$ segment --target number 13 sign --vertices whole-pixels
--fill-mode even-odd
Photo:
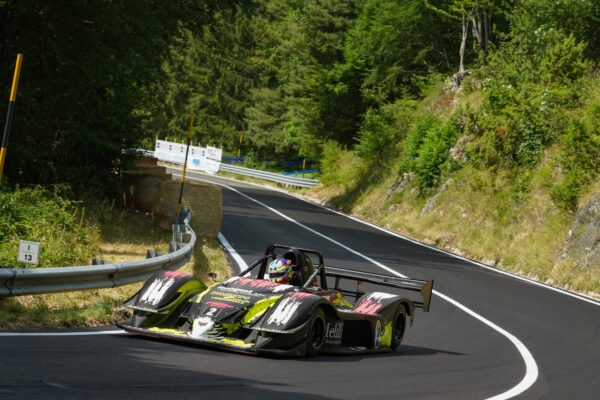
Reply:
[[[19,246],[18,257],[18,261],[23,262],[27,264],[32,264],[39,265],[39,255],[40,243],[20,240]]]

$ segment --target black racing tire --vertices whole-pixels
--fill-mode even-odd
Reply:
[[[325,338],[326,320],[324,312],[319,307],[312,316],[308,325],[308,328],[306,340],[306,349],[305,353],[306,357],[314,357],[319,353],[320,349],[324,342]]]
[[[401,343],[406,329],[406,310],[403,304],[399,304],[393,319],[392,324],[392,337],[390,346],[391,350],[395,351]]]

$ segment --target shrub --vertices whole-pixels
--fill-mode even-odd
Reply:
[[[355,156],[353,152],[342,148],[340,144],[334,141],[328,141],[323,146],[323,152],[321,162],[322,171],[320,177],[320,181],[327,186],[343,186],[346,190],[354,187],[361,176],[362,166],[359,158]]]
[[[572,121],[564,135],[561,137],[562,147],[561,164],[564,176],[560,182],[555,185],[551,191],[551,197],[556,206],[563,211],[571,212],[576,210],[578,202],[579,195],[582,190],[600,171],[600,142],[597,137],[597,127],[595,124],[593,116],[593,110],[596,105],[593,104],[590,110],[590,114],[585,116],[587,119],[583,121],[577,120]]]
[[[97,229],[89,226],[85,220],[85,212],[78,207],[79,203],[64,198],[64,188],[56,187],[51,191],[39,187],[27,188],[17,188],[13,191],[4,188],[0,192],[0,264],[8,266],[17,266],[17,257],[19,240],[27,240],[41,243],[40,250],[39,267],[48,267],[89,264],[95,252],[95,244],[98,240],[99,236]]]
[[[440,177],[444,171],[452,168],[454,163],[449,154],[449,150],[458,137],[460,132],[457,125],[452,119],[446,122],[443,121],[431,114],[426,116],[416,123],[415,127],[410,133],[405,142],[405,152],[404,161],[402,165],[403,172],[414,172],[417,176],[419,186],[422,190],[436,186],[439,182]]]
[[[394,124],[394,111],[392,106],[388,105],[377,109],[371,109],[367,111],[365,118],[360,131],[359,143],[355,147],[357,154],[371,167],[377,169],[385,169],[391,160],[397,153],[397,145],[400,135]]]

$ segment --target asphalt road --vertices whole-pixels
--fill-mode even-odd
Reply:
[[[246,356],[138,337],[106,327],[101,330],[47,332],[0,334],[0,399],[104,399],[113,397],[126,399],[191,398],[224,399],[363,399],[367,398],[416,399],[599,399],[600,390],[600,303],[519,279],[415,243],[371,225],[347,217],[283,193],[215,177],[199,176],[188,172],[188,177],[217,181],[223,185],[224,218],[221,233],[236,253],[232,260],[236,263],[251,263],[273,242],[317,249],[324,254],[328,265],[378,272],[395,273],[414,278],[435,280],[435,292],[430,313],[417,312],[414,325],[408,330],[398,352],[380,355],[348,356],[320,356],[313,359],[277,359]]]

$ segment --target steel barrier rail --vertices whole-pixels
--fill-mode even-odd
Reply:
[[[319,182],[318,180],[302,178],[293,177],[265,171],[257,170],[221,163],[219,171],[223,171],[248,176],[254,177],[288,185],[298,187],[315,187]]]
[[[65,267],[19,269],[9,268],[0,268],[0,297],[72,291],[115,287],[146,280],[158,270],[163,269],[175,270],[180,268],[190,261],[196,241],[196,235],[189,226],[190,216],[189,211],[182,222],[173,225],[173,240],[169,244],[169,254],[163,254],[149,250],[144,260],[113,264],[105,264],[100,261],[97,265]],[[182,242],[187,239],[186,243]]]
[[[312,179],[294,177],[287,175],[258,170],[227,164],[220,162],[219,165],[219,171],[223,171],[246,176],[254,177],[292,186],[297,187],[302,187],[307,188],[316,186],[319,182],[318,180]],[[148,156],[156,157],[155,152],[150,150],[144,150],[138,149],[137,152]],[[175,164],[181,165],[181,163],[174,159],[165,159],[161,158],[160,161]]]

